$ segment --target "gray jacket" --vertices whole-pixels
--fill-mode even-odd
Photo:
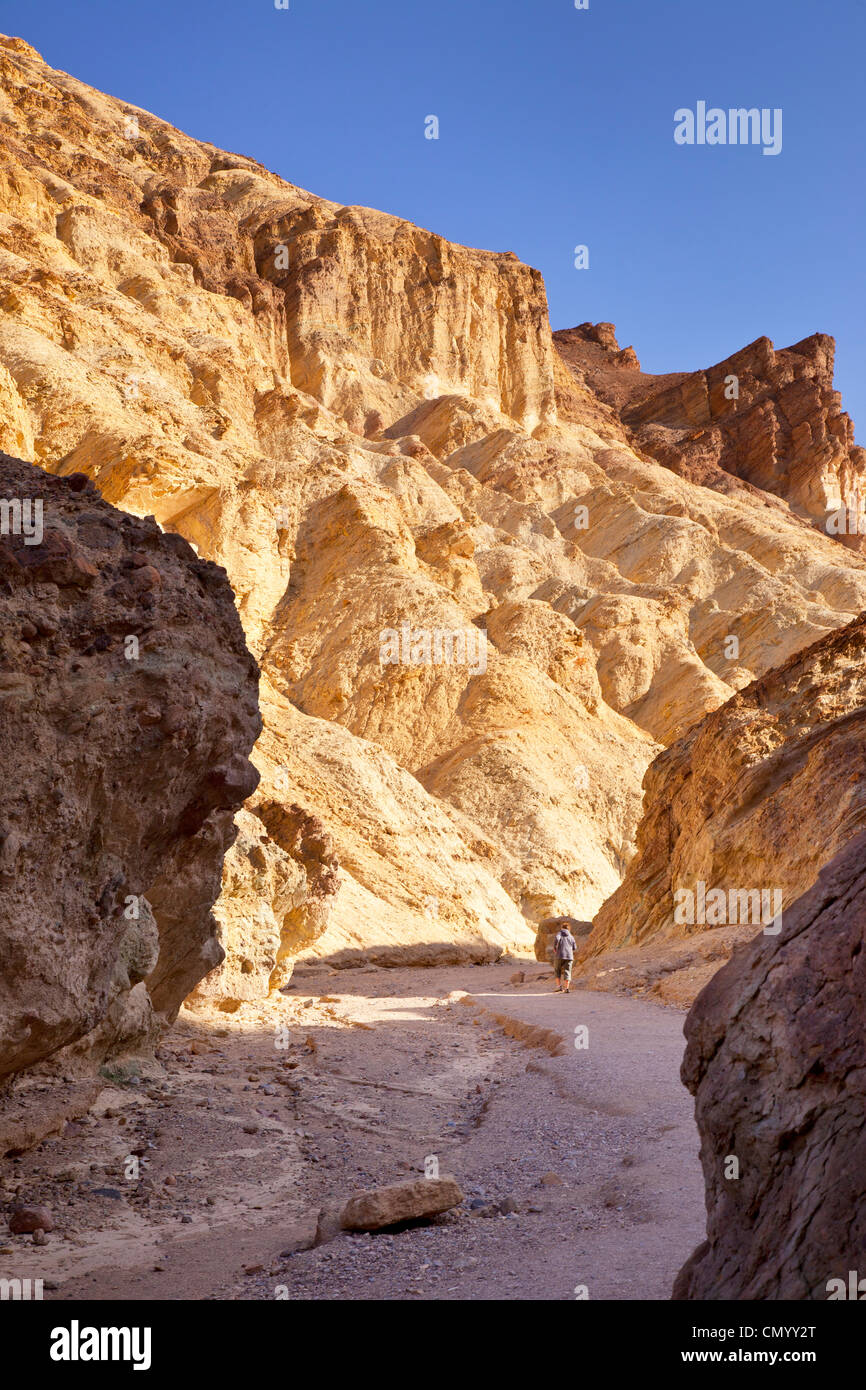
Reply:
[[[556,959],[569,960],[573,959],[576,945],[576,941],[567,928],[561,928],[557,933],[554,939],[554,951]]]

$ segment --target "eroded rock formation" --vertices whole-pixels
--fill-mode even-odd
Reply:
[[[841,408],[841,394],[833,386],[835,343],[832,337],[817,333],[779,352],[765,336],[706,370],[657,376],[643,373],[632,348],[619,351],[612,324],[586,325],[555,334],[556,344],[580,381],[620,418],[631,440],[645,452],[685,478],[731,493],[737,479],[785,500],[796,514],[811,520],[850,547],[862,551],[866,542],[858,526],[850,529],[851,514],[860,522],[866,486],[866,451],[855,444],[852,420]],[[845,518],[834,517],[844,507]]]
[[[862,832],[834,857],[813,887],[788,910],[779,936],[762,936],[737,952],[699,995],[687,1020],[683,1081],[695,1095],[707,1196],[707,1241],[695,1251],[676,1279],[675,1299],[797,1300],[847,1296],[849,1270],[861,1270],[866,1233],[866,1135],[863,1125],[866,1072],[866,835]]]
[[[211,908],[219,893],[223,857],[234,836],[234,813],[259,781],[248,755],[261,726],[257,703],[257,666],[247,649],[224,571],[197,556],[179,535],[163,535],[154,521],[118,513],[82,473],[58,477],[0,454],[0,990],[0,1079],[67,1049],[99,1061],[146,1040],[160,1019],[173,1019],[185,995],[221,958]]]
[[[0,38],[0,440],[59,476],[84,471],[107,499],[181,534],[228,571],[250,646],[261,663],[264,731],[254,756],[263,782],[225,867],[225,890],[216,910],[233,959],[212,986],[232,1004],[280,981],[298,949],[337,961],[486,959],[516,944],[531,950],[536,922],[561,913],[588,920],[617,886],[634,851],[644,771],[656,753],[743,686],[866,608],[866,563],[798,515],[799,502],[743,482],[722,493],[635,451],[630,428],[597,384],[572,373],[551,339],[542,278],[511,254],[463,249],[395,217],[327,202],[284,182],[249,158],[225,153],[48,67],[25,43]],[[325,828],[331,868],[308,865],[279,836],[291,810]],[[637,370],[627,350],[618,370]]]
[[[238,837],[228,861],[220,907],[224,961],[199,984],[189,1003],[217,999],[226,1010],[282,987],[290,979],[293,958],[313,944],[325,929],[330,899],[338,890],[339,864],[331,838],[323,823],[297,806],[253,798],[237,817]]]
[[[791,658],[697,723],[682,739],[658,756],[647,772],[644,814],[637,831],[637,852],[620,886],[595,917],[593,932],[582,952],[581,966],[590,973],[598,966],[593,957],[630,947],[668,947],[667,967],[690,968],[704,962],[705,978],[718,964],[719,952],[694,953],[694,936],[707,933],[724,941],[723,957],[734,942],[746,940],[770,924],[777,903],[783,912],[811,886],[821,870],[866,822],[866,619],[862,616]],[[721,891],[725,905],[709,895]]]

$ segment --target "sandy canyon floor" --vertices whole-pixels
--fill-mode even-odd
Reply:
[[[5,1196],[47,1205],[56,1222],[47,1244],[34,1246],[30,1236],[0,1236],[0,1276],[43,1278],[46,1299],[509,1299],[574,1299],[582,1285],[590,1299],[667,1299],[675,1273],[704,1234],[703,1190],[691,1098],[679,1082],[683,1013],[647,1001],[577,989],[568,997],[554,993],[550,970],[518,961],[488,967],[297,972],[290,990],[264,1005],[243,1005],[235,1014],[185,1009],[151,1070],[107,1082],[94,1111],[33,1151],[1,1161]],[[428,1154],[459,1180],[466,1198],[462,1206],[427,1223],[385,1233],[348,1235],[310,1249],[320,1207],[342,1202],[355,1191],[422,1175]]]

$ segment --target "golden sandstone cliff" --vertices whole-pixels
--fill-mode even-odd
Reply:
[[[288,184],[248,158],[225,153],[50,68],[21,40],[0,38],[0,447],[57,475],[85,474],[108,502],[182,536],[228,572],[248,642],[261,666],[262,733],[253,756],[263,780],[241,814],[216,911],[229,958],[199,989],[232,1005],[283,983],[298,952],[405,963],[490,958],[511,947],[531,948],[536,921],[564,912],[588,920],[616,890],[634,854],[644,774],[655,756],[754,680],[851,622],[866,605],[866,565],[851,538],[827,536],[819,522],[827,501],[854,506],[864,466],[831,389],[827,338],[775,354],[765,340],[737,357],[743,401],[718,403],[718,371],[649,380],[603,325],[552,338],[542,277],[509,254],[469,250],[386,214],[327,202]],[[616,382],[640,377],[637,394]]]

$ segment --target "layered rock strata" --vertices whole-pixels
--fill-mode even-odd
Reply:
[[[577,378],[621,420],[631,441],[640,449],[680,475],[728,493],[737,486],[736,480],[783,499],[793,511],[862,554],[866,540],[866,451],[855,443],[853,424],[834,385],[835,341],[818,332],[781,351],[764,336],[706,370],[653,376],[642,372],[633,348],[619,350],[612,324],[585,325],[555,334],[555,342]]]
[[[637,852],[619,887],[598,913],[581,958],[585,967],[600,953],[649,944],[690,947],[694,936],[708,932],[725,937],[726,946],[765,931],[815,882],[819,872],[866,824],[866,615],[789,659],[706,717],[652,763],[645,779],[645,810],[637,831]]]

